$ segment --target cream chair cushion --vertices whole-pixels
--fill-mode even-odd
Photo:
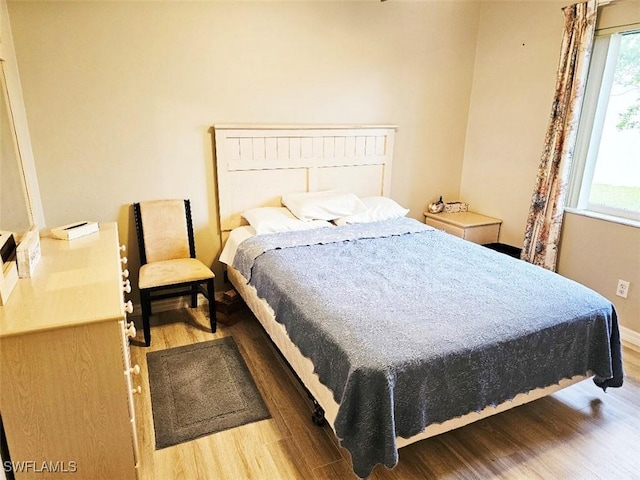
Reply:
[[[145,289],[208,279],[214,277],[214,273],[200,261],[192,258],[182,258],[169,260],[159,261],[141,266],[139,273],[139,289]]]

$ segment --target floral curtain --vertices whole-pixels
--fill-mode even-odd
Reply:
[[[587,2],[568,6],[563,9],[565,20],[561,51],[557,74],[555,94],[549,125],[546,133],[544,149],[542,155],[525,232],[525,236],[521,258],[555,272],[569,173],[573,157],[578,125],[594,37],[597,8],[597,0],[591,0]]]

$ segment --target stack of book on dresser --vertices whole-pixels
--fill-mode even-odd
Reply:
[[[217,319],[220,323],[227,325],[232,325],[241,319],[241,315],[233,315],[244,308],[245,304],[239,294],[233,289],[222,292],[216,292],[215,296]]]

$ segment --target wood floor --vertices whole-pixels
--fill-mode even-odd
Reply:
[[[317,427],[310,421],[311,403],[273,350],[258,322],[248,310],[240,311],[241,321],[231,326],[220,325],[216,335],[210,334],[208,319],[200,309],[181,309],[152,316],[152,347],[144,348],[140,331],[131,346],[132,363],[138,363],[142,370],[138,381],[142,386],[142,394],[137,397],[136,410],[140,449],[139,480],[206,479],[226,480],[245,479],[354,479],[348,453],[338,445],[330,427]],[[400,463],[391,471],[378,464],[370,479],[614,479],[619,480],[640,478],[640,351],[625,347],[624,356],[627,379],[624,387],[603,392],[587,380],[558,393],[454,431],[410,445],[400,450]],[[155,451],[154,433],[146,359],[147,352],[228,336],[233,335],[273,418],[214,434],[194,441]]]

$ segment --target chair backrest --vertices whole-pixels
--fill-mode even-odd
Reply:
[[[195,258],[195,247],[190,206],[189,200],[161,200],[147,201],[133,204],[140,256],[141,265],[153,262],[183,258]]]

